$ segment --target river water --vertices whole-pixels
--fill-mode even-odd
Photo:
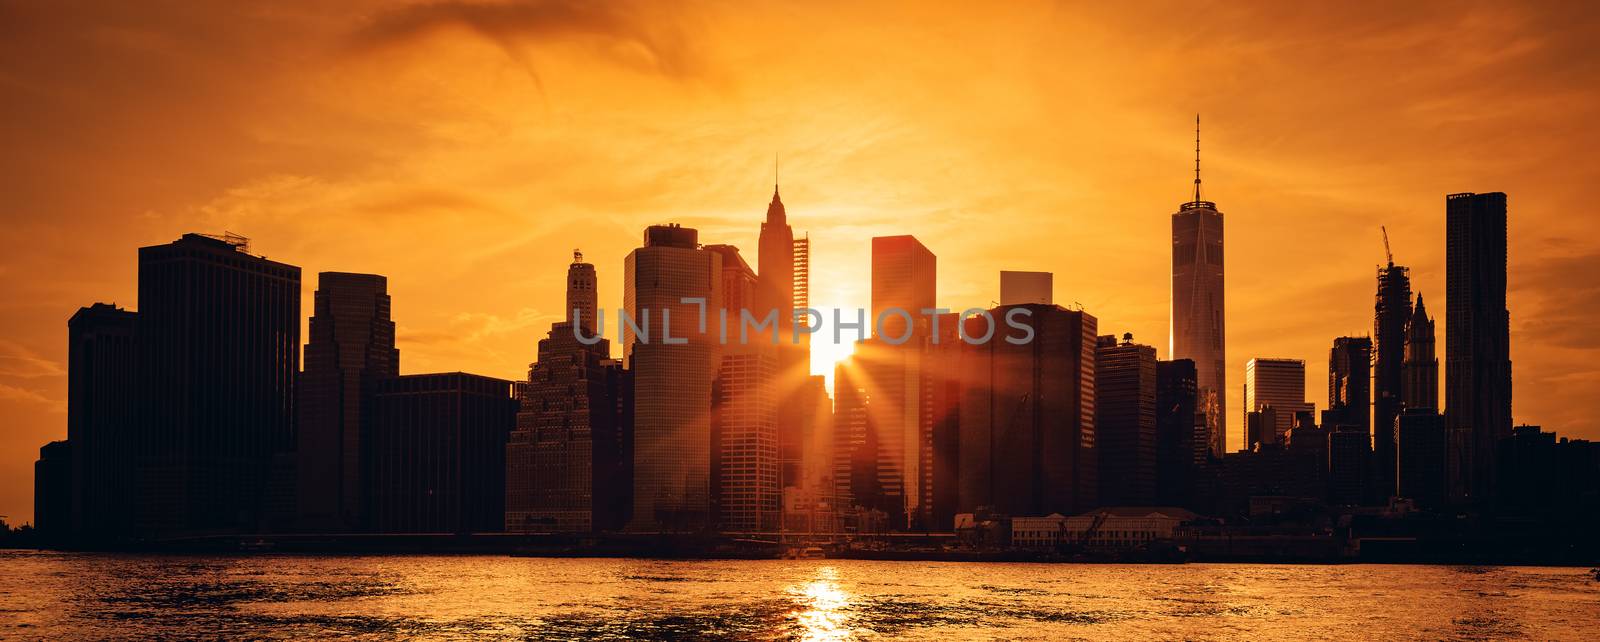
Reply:
[[[1600,630],[1600,587],[1586,568],[1476,567],[1352,565],[1105,565],[887,562],[837,560],[705,561],[516,558],[491,556],[306,557],[267,555],[228,557],[83,554],[0,551],[0,639],[246,638],[485,639],[767,639],[771,640],[934,639],[1468,639],[1595,639]]]

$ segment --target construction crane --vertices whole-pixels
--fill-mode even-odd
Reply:
[[[1387,262],[1390,267],[1394,265],[1392,252],[1390,248],[1390,245],[1385,226],[1380,225],[1380,229],[1382,232],[1383,240],[1386,254]]]

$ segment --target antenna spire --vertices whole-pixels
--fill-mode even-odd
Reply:
[[[1196,118],[1195,141],[1195,166],[1194,195],[1193,199],[1197,204],[1201,199],[1200,154],[1200,116],[1197,112]]]
[[[774,157],[774,201],[778,200],[779,188],[779,154],[775,152]]]

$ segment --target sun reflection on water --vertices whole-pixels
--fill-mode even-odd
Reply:
[[[837,585],[838,571],[830,565],[818,568],[812,580],[802,585],[790,587],[789,592],[796,602],[796,609],[789,614],[803,630],[801,639],[810,642],[837,641],[854,639],[852,631],[847,624],[850,595]]]

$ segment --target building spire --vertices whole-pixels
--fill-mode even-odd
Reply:
[[[775,152],[774,159],[774,191],[773,202],[780,202],[779,193],[779,154]]]
[[[1197,203],[1201,200],[1200,154],[1200,116],[1197,112],[1196,118],[1195,141],[1195,168],[1194,191],[1193,201]]]

